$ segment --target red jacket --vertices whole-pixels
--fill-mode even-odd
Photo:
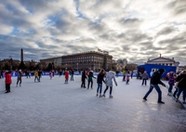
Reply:
[[[70,72],[66,71],[65,71],[64,75],[65,73],[65,78],[68,79],[69,77],[69,73]]]
[[[9,73],[5,73],[5,83],[7,84],[11,84],[12,83],[11,74]]]

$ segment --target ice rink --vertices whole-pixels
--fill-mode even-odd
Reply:
[[[105,98],[96,97],[97,84],[95,79],[93,89],[88,90],[80,87],[81,83],[81,76],[75,76],[75,81],[71,81],[67,84],[64,84],[64,77],[55,76],[51,81],[47,75],[41,78],[41,83],[34,83],[34,78],[29,78],[23,77],[23,82],[21,87],[16,87],[16,79],[14,76],[11,88],[11,93],[5,94],[4,91],[4,79],[0,79],[0,132],[182,132],[186,131],[186,110],[182,109],[181,105],[175,102],[171,97],[167,96],[167,89],[162,87],[161,87],[165,104],[157,104],[157,98],[158,96],[155,90],[149,95],[147,102],[143,102],[142,98],[149,88],[149,81],[147,86],[141,86],[141,80],[137,80],[136,78],[131,79],[128,86],[123,82],[121,77],[116,78],[119,86],[113,86],[113,99],[108,98],[109,92],[108,90]],[[103,90],[105,89],[105,85],[103,85]]]

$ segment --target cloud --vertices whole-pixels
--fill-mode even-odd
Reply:
[[[158,57],[160,53],[164,56],[169,57],[173,57],[185,64],[184,57],[185,41],[186,29],[185,10],[186,4],[185,0],[172,0],[164,1],[150,0],[152,1],[142,0],[138,1],[134,0],[116,0],[112,1],[104,0],[51,0],[34,0],[30,1],[22,0],[8,0],[0,2],[0,26],[1,30],[0,37],[0,44],[1,48],[0,51],[1,59],[11,56],[18,59],[20,58],[20,48],[24,48],[25,58],[27,60],[31,59],[39,61],[40,59],[95,50],[98,48],[109,51],[110,54],[113,55],[114,59],[128,58],[129,62],[138,63],[147,61],[148,58]]]
[[[175,45],[181,47],[184,46],[185,42],[186,44],[186,39],[185,38],[186,32],[179,34],[175,36],[172,38],[167,39],[160,41],[159,40],[159,44],[164,44]],[[180,45],[181,43],[181,46]]]
[[[169,8],[173,8],[173,10],[176,16],[177,15],[186,13],[186,1],[184,0],[176,0],[171,2],[167,5]]]
[[[162,35],[166,35],[171,33],[175,31],[175,30],[172,26],[170,27],[166,27],[157,33],[157,36]]]
[[[126,19],[120,22],[123,24],[125,25],[123,26],[129,26],[138,25],[140,22],[140,20],[136,18],[132,18],[134,19]]]

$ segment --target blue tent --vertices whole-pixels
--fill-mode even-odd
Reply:
[[[165,71],[163,75],[162,76],[164,79],[166,77],[167,73],[171,71],[176,72],[176,66],[168,66],[153,64],[143,64],[145,65],[140,65],[136,68],[138,68],[138,72],[143,73],[144,71],[148,71],[147,72],[150,77],[150,72],[153,70],[164,69]]]

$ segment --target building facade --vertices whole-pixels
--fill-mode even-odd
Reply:
[[[174,66],[178,67],[179,66],[179,62],[176,62],[173,57],[172,59],[168,58],[162,57],[160,53],[160,56],[158,58],[150,59],[145,63],[148,64],[154,64],[168,66]]]
[[[60,67],[64,69],[65,68],[79,70],[87,69],[88,68],[93,70],[96,71],[100,70],[102,68],[106,69],[111,68],[112,68],[112,56],[107,53],[109,52],[102,52],[90,51],[88,52],[80,53],[69,55],[62,56],[53,58],[44,59],[40,60],[41,64],[49,65],[47,64],[52,63],[53,63],[55,67]]]

